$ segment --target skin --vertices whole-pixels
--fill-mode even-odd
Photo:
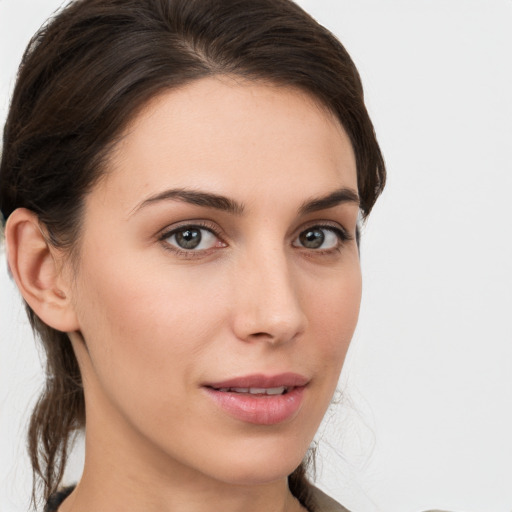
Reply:
[[[83,376],[87,413],[85,470],[79,486],[59,510],[66,512],[128,510],[132,512],[279,511],[302,510],[287,488],[287,476],[299,465],[329,405],[357,321],[361,292],[361,274],[355,234],[358,211],[357,201],[342,201],[314,211],[303,211],[302,205],[344,188],[358,192],[355,157],[347,135],[333,115],[304,93],[288,88],[218,77],[205,79],[156,97],[132,122],[108,161],[106,175],[86,198],[78,260],[72,263],[51,248],[37,268],[26,264],[45,293],[36,300],[26,292],[29,302],[46,322],[69,333]],[[257,425],[235,419],[220,409],[204,391],[203,384],[256,373],[271,375],[292,371],[308,378],[300,409],[290,419],[275,425]],[[220,195],[239,205],[237,212],[192,204],[181,198],[153,199],[171,188]],[[27,211],[16,211],[8,228],[12,245],[35,244],[38,234]],[[206,225],[200,249],[180,251],[176,236],[162,236],[170,230],[197,223]],[[319,248],[304,247],[300,236],[315,226],[323,226],[324,244]],[[11,251],[10,262],[22,290],[26,287],[20,249]],[[341,241],[334,230],[342,229],[349,237]]]

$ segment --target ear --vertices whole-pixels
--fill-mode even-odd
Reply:
[[[78,323],[71,300],[71,292],[70,279],[65,277],[63,259],[59,251],[48,243],[37,217],[32,211],[20,207],[12,213],[8,218],[5,230],[8,264],[15,281],[24,299],[40,319],[50,327],[63,332],[69,332],[78,330]]]

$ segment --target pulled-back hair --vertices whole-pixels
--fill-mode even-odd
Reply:
[[[361,81],[351,58],[337,39],[290,0],[75,0],[47,23],[31,40],[22,60],[4,132],[3,151],[0,169],[0,207],[5,220],[18,207],[28,208],[37,215],[51,243],[72,253],[80,237],[84,197],[106,170],[103,165],[124,127],[151,98],[160,93],[208,76],[229,75],[303,90],[335,114],[350,138],[356,158],[358,187],[363,218],[367,216],[384,186],[386,168],[364,103]],[[29,429],[29,449],[35,480],[42,481],[46,500],[61,483],[71,438],[85,425],[85,404],[79,367],[67,335],[46,325],[26,306],[30,322],[42,341],[46,354],[47,376],[46,385],[32,414]],[[290,491],[304,504],[308,500],[304,463],[289,478]]]

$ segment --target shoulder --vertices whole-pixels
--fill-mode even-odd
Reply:
[[[347,509],[319,489],[311,485],[310,492],[310,497],[312,504],[313,508],[311,512],[349,512]]]

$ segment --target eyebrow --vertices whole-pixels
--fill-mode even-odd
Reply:
[[[360,207],[360,199],[358,193],[354,190],[350,188],[342,188],[323,196],[304,202],[299,209],[299,214],[302,215],[315,212],[326,209],[332,208],[341,204],[348,203],[352,203]]]
[[[146,199],[132,210],[131,215],[143,208],[147,206],[158,202],[170,200],[176,200],[203,207],[216,209],[237,215],[243,215],[245,208],[243,204],[224,196],[215,193],[181,189],[170,189],[154,195]],[[356,191],[349,188],[342,188],[323,196],[314,198],[305,202],[300,206],[298,211],[300,215],[307,214],[326,209],[332,208],[341,204],[348,203],[353,203],[358,206],[360,205],[360,200]]]
[[[171,200],[175,200],[199,206],[216,209],[237,215],[243,214],[244,210],[244,205],[224,196],[208,192],[204,192],[182,189],[170,189],[154,195],[146,199],[132,210],[131,214],[149,205],[162,201]]]

